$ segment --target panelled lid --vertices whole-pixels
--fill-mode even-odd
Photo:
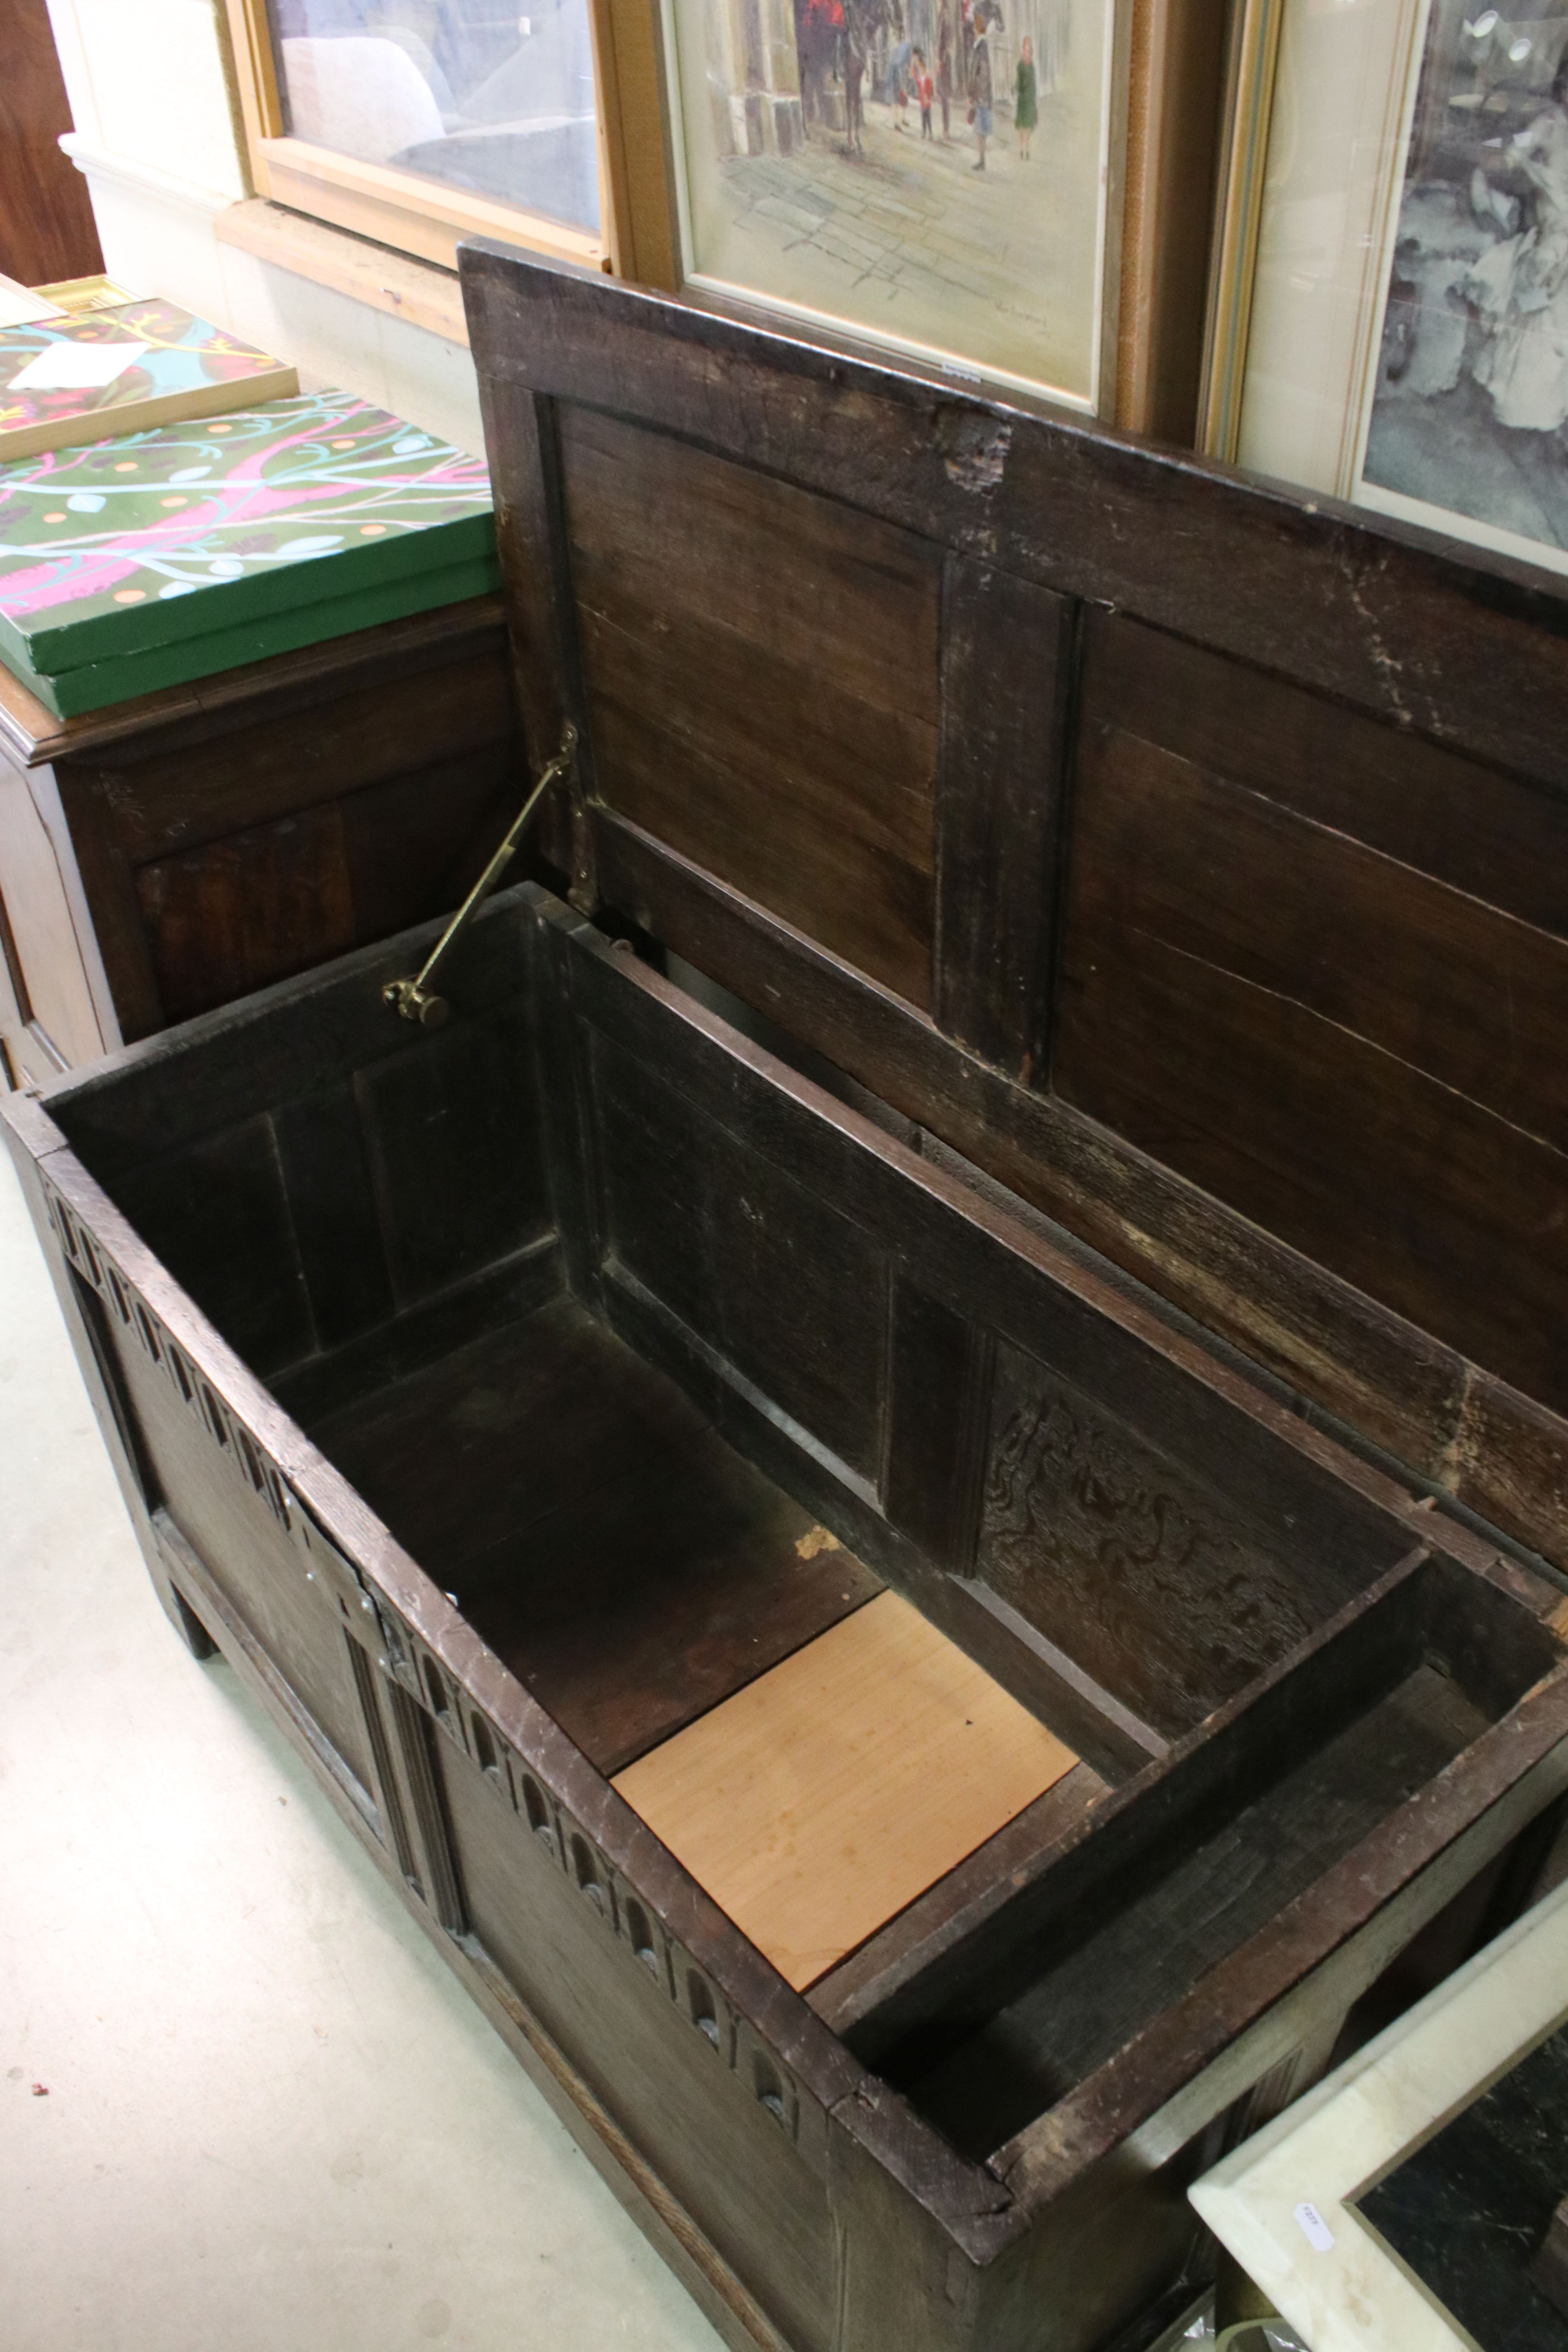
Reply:
[[[547,842],[582,903],[616,908],[1321,1404],[1529,1545],[1568,1558],[1568,1091],[1554,1046],[1568,1014],[1568,604],[1549,576],[1026,405],[982,399],[920,369],[480,245],[462,256],[532,760],[542,768],[569,716],[584,739],[574,804],[557,808]]]

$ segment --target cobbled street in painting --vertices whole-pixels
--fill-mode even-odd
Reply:
[[[1084,399],[1092,394],[1107,0],[677,0],[695,268],[700,274],[880,331],[978,367],[1016,375]]]

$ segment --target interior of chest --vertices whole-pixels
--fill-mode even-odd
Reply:
[[[374,957],[265,1000],[60,1108],[71,1142],[144,1239],[508,1668],[795,1987],[960,2147],[988,2154],[1088,2074],[1460,1753],[1555,1660],[1557,1644],[1522,1606],[1441,1558],[1142,1328],[1083,1265],[1027,1245],[910,1153],[530,892],[487,911],[453,969],[451,1026],[418,1034],[383,1012]],[[1029,1883],[1028,1902],[959,1933],[1010,1873]]]

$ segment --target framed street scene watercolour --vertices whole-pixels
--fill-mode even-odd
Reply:
[[[1102,407],[1103,363],[1116,339],[1107,299],[1118,0],[665,0],[665,44],[685,278],[689,284],[858,334],[942,366],[1094,412]]]
[[[1415,23],[1402,142],[1393,160],[1397,200],[1389,206],[1380,286],[1381,321],[1362,394],[1358,460],[1352,496],[1383,510],[1562,571],[1568,571],[1568,5],[1477,5],[1477,0],[1426,0]]]

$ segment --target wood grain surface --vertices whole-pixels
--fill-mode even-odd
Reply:
[[[451,960],[448,1027],[405,1035],[380,991],[419,960],[417,936],[145,1044],[39,1102],[5,1104],[70,1310],[149,1356],[146,1485],[258,1633],[415,1873],[430,1920],[563,2050],[705,2245],[798,2352],[1148,2352],[1193,2253],[1186,2179],[1321,2066],[1354,2003],[1492,1864],[1529,1900],[1521,1846],[1568,1781],[1568,1676],[1552,1586],[1446,1503],[1505,1496],[1511,1526],[1568,1532],[1568,1428],[1549,1412],[1562,1320],[1548,1185],[1568,1110],[1555,1074],[1568,604],[1532,574],[853,353],[485,250],[464,267],[499,497],[531,760],[577,721],[583,757],[547,831],[572,908],[529,886],[484,909]],[[347,1459],[347,1420],[366,1444],[353,1489],[202,1319],[204,1307]],[[661,945],[742,1001],[735,1026],[658,967]],[[1324,1402],[1440,1489],[1336,1442]],[[150,809],[141,866],[197,854]],[[889,1589],[848,1615],[847,1556]],[[117,1370],[133,1502],[138,1398]],[[223,1480],[278,1557],[252,1563]]]
[[[498,476],[532,520],[503,539],[522,672],[536,698],[581,718],[585,776],[571,838],[574,906],[612,908],[1286,1381],[1300,1397],[1559,1565],[1568,1562],[1568,1267],[1563,1225],[1568,1109],[1551,1043],[1566,1006],[1564,599],[1546,574],[1014,403],[972,395],[840,342],[471,247],[463,268]],[[935,635],[931,871],[896,833]],[[552,629],[528,626],[531,579],[552,582]],[[555,472],[524,464],[523,412]],[[940,576],[934,618],[911,585]]]
[[[940,554],[915,536],[849,513],[836,503],[582,409],[562,416],[563,471],[584,678],[605,798],[790,919],[819,932],[865,970],[920,1004],[928,1003],[933,913],[933,791],[937,761]]]
[[[1053,1076],[1061,1097],[1509,1382],[1560,1412],[1568,1406],[1568,1358],[1562,1342],[1568,1284],[1561,1208],[1568,1166],[1568,1100],[1550,1046],[1568,999],[1568,923],[1562,880],[1568,822],[1561,801],[1499,780],[1495,793],[1443,752],[1417,744],[1388,745],[1367,727],[1278,683],[1246,699],[1234,671],[1125,622],[1094,617],[1086,671]]]
[[[616,1777],[613,1784],[793,1987],[809,1985],[1074,1767],[1077,1757],[905,1601],[882,1593]]]
[[[313,1433],[414,1556],[458,1597],[468,1621],[603,1772],[616,1772],[877,1592],[877,1580],[793,1501],[720,1440],[679,1390],[569,1298],[556,1298],[531,1318],[481,1338],[321,1423]]]
[[[1192,2241],[1179,2191],[1214,2133],[1242,2127],[1266,2079],[1311,2080],[1352,2006],[1423,1926],[1561,1794],[1568,1767],[1568,1669],[1547,1620],[1561,1598],[1175,1330],[1100,1265],[788,1066],[533,885],[482,909],[449,967],[453,1020],[428,1034],[389,1018],[381,990],[433,940],[433,928],[133,1046],[48,1097],[0,1102],[138,1522],[162,1596],[228,1645],[243,1622],[293,1728],[467,1973],[589,2084],[750,2352],[1147,2352]],[[720,1880],[604,1778],[616,1717],[638,1717],[626,1787],[789,1679],[901,1614],[928,1655],[974,1657],[944,1745],[923,1677],[861,1658],[837,1706],[805,1692],[792,1786],[714,1765],[696,1790],[720,1850],[755,1803],[742,1864],[792,1830],[811,1903],[847,1882],[837,1920],[787,1920],[786,1975],[710,1892]],[[1073,1668],[1087,1722],[1139,1642],[1157,1643],[1193,1708],[1098,1780],[1053,1693],[1098,1625],[1097,1679]],[[1037,1764],[974,1754],[999,1685],[1017,1699]],[[1220,1654],[1214,1597],[1228,1577],[1248,1613],[1243,1655]],[[353,1487],[261,1383],[271,1373],[342,1460],[363,1440]],[[1115,1610],[1093,1621],[1067,1549],[1099,1556]],[[1152,2174],[1130,2166],[1128,2142],[1159,2115],[1168,2154]],[[852,1558],[892,1588],[853,1615]]]
[[[72,130],[72,117],[45,0],[8,0],[0,14],[0,270],[29,286],[97,273],[104,265],[86,181],[58,146],[58,136]]]
[[[41,1034],[68,1066],[453,907],[474,879],[519,803],[523,766],[499,600],[479,599],[92,713],[85,721],[57,721],[0,671],[0,887],[32,1032],[18,1013],[0,1012],[0,1034],[14,1062],[30,1066]]]

